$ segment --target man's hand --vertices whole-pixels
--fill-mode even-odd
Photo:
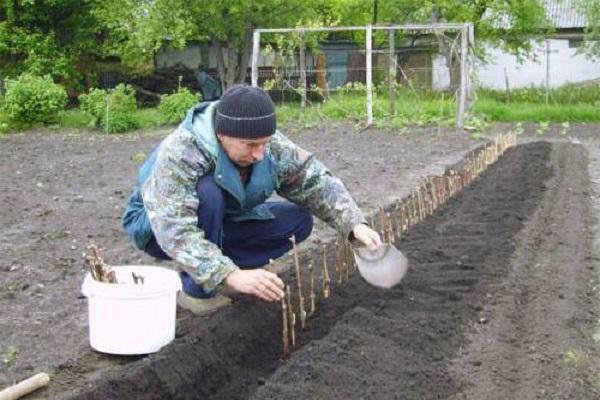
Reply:
[[[354,226],[352,231],[354,238],[366,246],[369,250],[373,251],[383,244],[378,233],[366,225],[364,224],[358,224]]]
[[[230,273],[224,280],[225,285],[240,293],[248,294],[269,302],[281,300],[284,296],[284,283],[276,274],[263,269],[243,270],[239,269]]]

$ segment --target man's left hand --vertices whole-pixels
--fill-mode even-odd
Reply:
[[[352,231],[354,238],[366,246],[369,250],[373,251],[383,244],[378,233],[366,225],[361,223],[354,226]]]

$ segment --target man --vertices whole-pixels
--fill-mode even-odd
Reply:
[[[209,75],[204,69],[203,65],[199,64],[197,69],[194,71],[194,75],[199,85],[203,100],[206,101],[212,101],[218,99],[220,96],[220,83]]]
[[[183,289],[178,300],[179,304],[197,314],[206,314],[229,302],[228,298],[217,293],[221,284],[234,291],[254,296],[266,301],[278,301],[284,296],[284,284],[277,275],[262,268],[270,260],[281,256],[291,249],[290,236],[300,242],[308,237],[312,229],[312,214],[322,219],[344,236],[358,241],[372,249],[382,244],[379,235],[366,225],[365,218],[340,180],[332,175],[314,156],[294,144],[277,130],[274,104],[262,89],[238,84],[225,92],[219,101],[202,103],[189,111],[181,125],[163,141],[140,168],[138,183],[128,202],[123,218],[123,225],[137,247],[160,259],[172,259],[180,263]],[[275,192],[291,202],[265,202]]]

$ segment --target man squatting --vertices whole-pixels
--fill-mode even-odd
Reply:
[[[236,292],[251,295],[266,301],[278,301],[284,296],[284,284],[276,274],[261,268],[291,249],[291,235],[300,243],[308,237],[313,227],[312,214],[323,220],[343,236],[361,243],[372,249],[382,244],[378,233],[367,226],[365,218],[340,179],[336,177],[310,153],[296,145],[276,129],[275,107],[268,94],[261,89],[244,85],[236,85],[227,90],[218,101],[201,103],[190,110],[180,126],[162,141],[140,168],[138,179],[123,216],[123,226],[136,246],[155,258],[175,260],[180,267],[183,291],[178,298],[179,305],[197,314],[206,314],[231,301],[228,297],[218,294],[219,286],[223,285]],[[289,201],[266,201],[274,192]]]

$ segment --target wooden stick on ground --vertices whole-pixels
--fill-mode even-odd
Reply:
[[[295,236],[293,236],[289,239],[292,241],[293,247],[297,285],[299,306],[300,320],[301,328],[305,329],[306,313],[304,306],[304,299],[302,291],[302,280],[301,276],[300,269],[298,254],[298,250],[296,245]]]
[[[391,244],[395,241],[395,234],[393,228],[392,220],[389,213],[386,213],[387,229],[387,242]]]
[[[287,317],[287,321],[289,325],[288,332],[290,336],[291,340],[292,349],[296,348],[295,347],[295,313],[293,312],[291,300],[291,293],[289,285],[286,285],[286,294],[285,296],[287,312],[288,313]]]
[[[314,286],[315,286],[315,278],[313,264],[314,263],[310,262],[308,267],[310,276],[310,309],[309,313],[312,315],[316,310],[316,301],[315,303],[316,298]]]
[[[50,378],[47,373],[39,373],[14,385],[4,389],[5,390],[0,391],[0,400],[15,400],[20,398],[28,394],[45,386],[49,384]]]
[[[385,212],[383,207],[380,207],[380,213],[379,211],[380,217],[380,237],[385,241],[386,230],[385,229]]]
[[[281,299],[282,319],[282,330],[283,352],[283,359],[287,358],[289,353],[289,341],[288,320],[287,299],[287,295]]]
[[[323,253],[322,276],[322,294],[324,299],[327,299],[330,295],[330,278],[328,270],[327,261],[326,249],[326,245],[323,245]]]
[[[352,266],[352,253],[351,249],[350,242],[346,240],[344,240],[344,249],[345,271],[345,278],[347,283],[349,280],[350,270]]]
[[[335,240],[336,248],[336,267],[338,285],[343,283],[343,261],[342,244],[342,240],[338,238]]]
[[[296,345],[295,329],[296,323],[296,313],[292,312],[291,315],[291,339],[292,349],[295,349]]]

